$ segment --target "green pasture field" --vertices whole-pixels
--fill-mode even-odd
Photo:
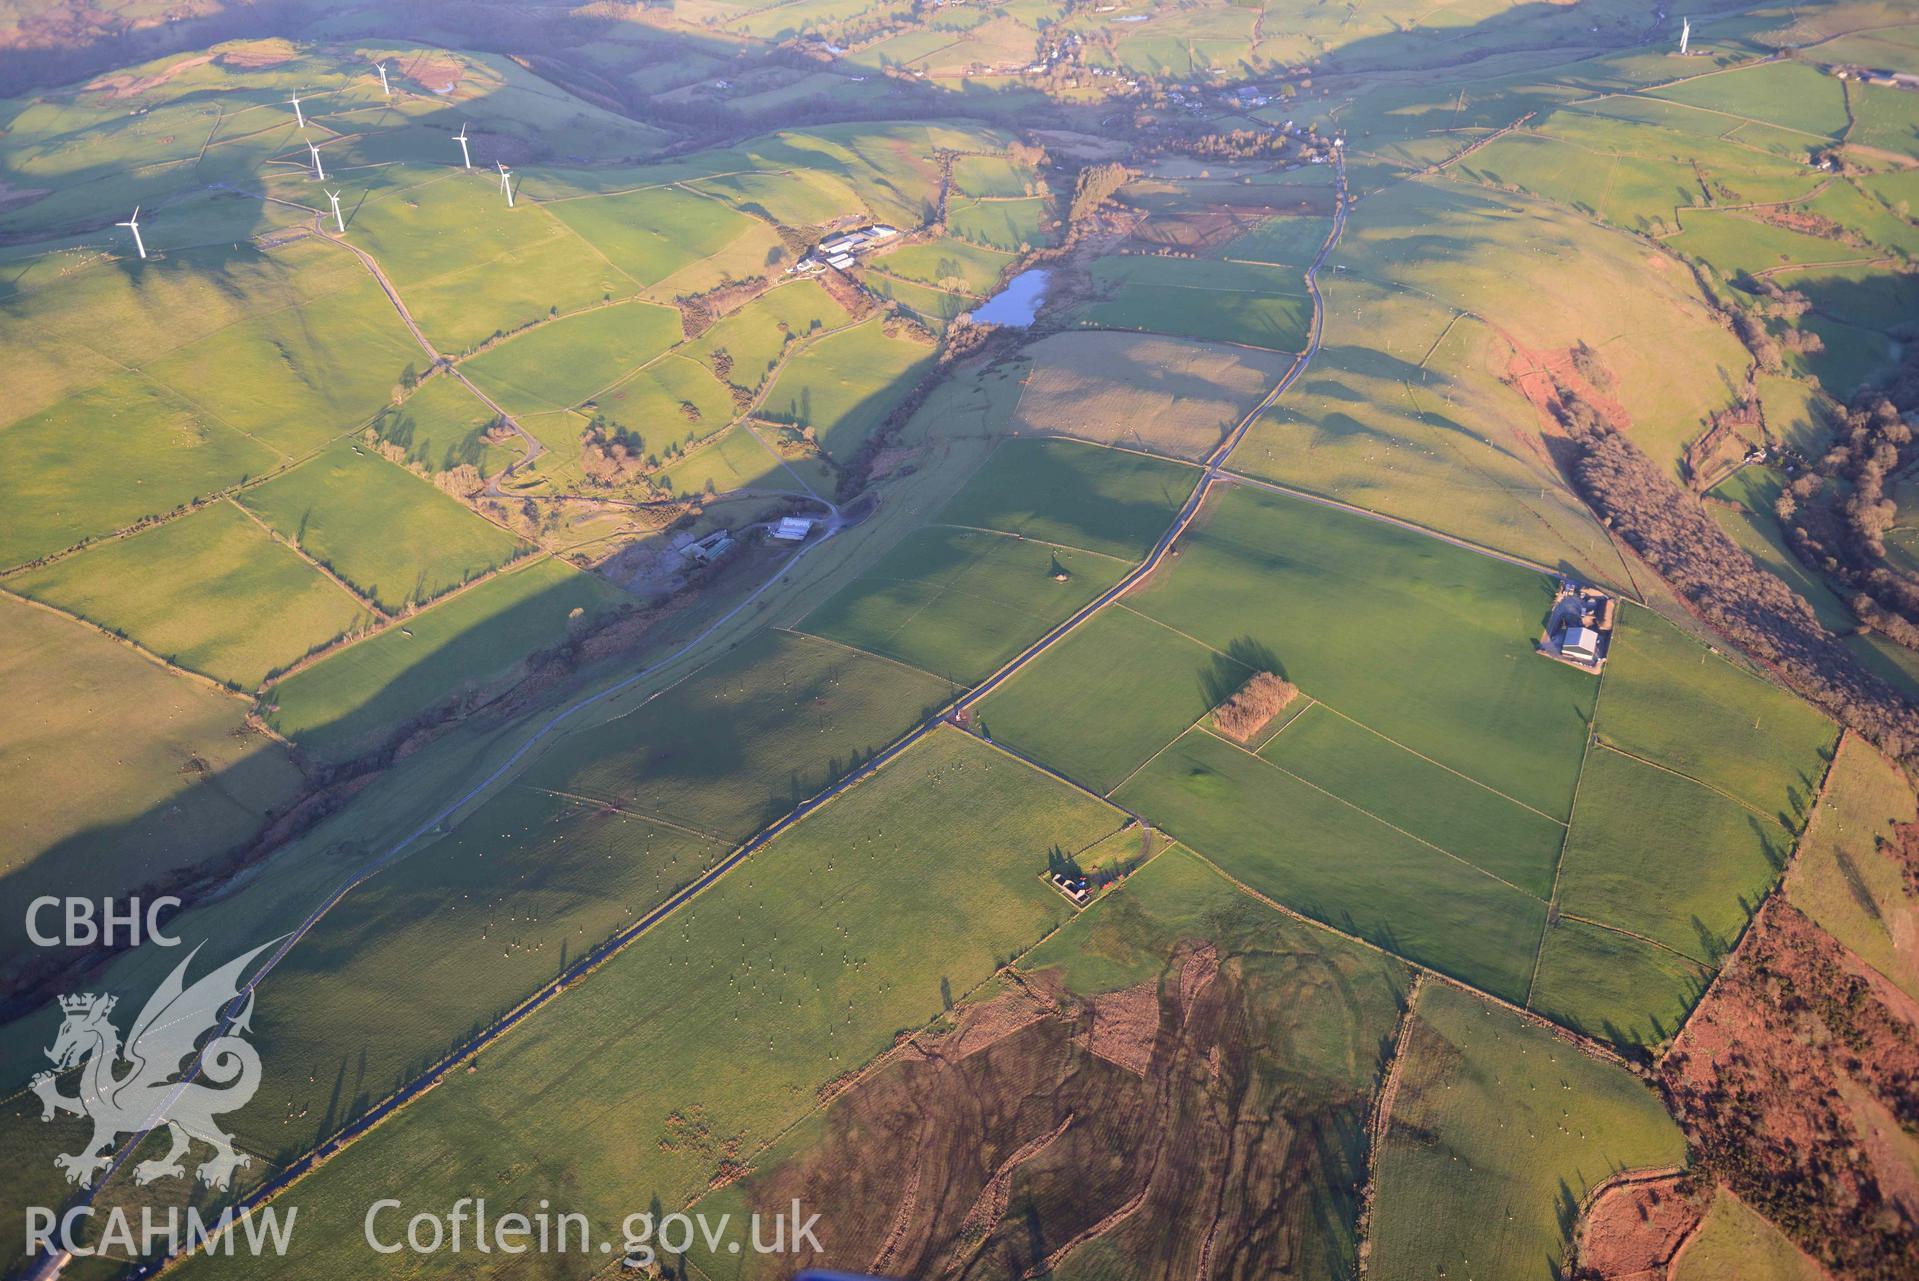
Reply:
[[[786,471],[780,458],[754,435],[750,427],[741,423],[722,433],[718,439],[691,452],[661,474],[660,481],[675,493],[696,495],[710,486],[720,492],[743,488],[794,489],[797,484],[795,477]]]
[[[1542,899],[1550,896],[1565,830],[1561,823],[1412,753],[1321,703],[1307,708],[1259,751],[1262,757],[1297,777]]]
[[[1849,262],[1873,256],[1871,250],[1769,224],[1735,211],[1689,211],[1683,218],[1684,229],[1664,242],[1672,248],[1706,263],[1725,278],[1742,271],[1759,272],[1784,266],[1804,266]]]
[[[1325,217],[1284,215],[1267,218],[1251,230],[1226,242],[1212,251],[1210,256],[1236,261],[1249,261],[1305,268],[1314,260],[1330,233],[1330,219]]]
[[[491,477],[520,456],[520,451],[510,445],[495,445],[484,439],[496,415],[456,378],[440,376],[426,379],[403,403],[386,409],[374,421],[371,427],[379,440],[405,450],[406,461],[437,473],[462,465],[471,465]]]
[[[1053,244],[1056,234],[1047,228],[1049,199],[1043,197],[962,201],[950,201],[945,226],[949,236],[1008,252]]]
[[[1889,172],[1860,176],[1852,179],[1859,188],[1881,201],[1895,212],[1902,212],[1908,216],[1919,207],[1919,169],[1900,169]]]
[[[1820,336],[1824,351],[1793,354],[1788,365],[1798,373],[1818,380],[1821,387],[1836,398],[1847,399],[1867,384],[1880,382],[1896,370],[1902,349],[1899,341],[1883,333],[1842,323],[1815,314],[1804,320],[1800,327]]]
[[[1585,921],[1563,918],[1547,927],[1528,1004],[1532,1010],[1585,1034],[1626,1047],[1657,1047],[1671,1040],[1714,974],[1712,969],[1676,952]]]
[[[1032,194],[1039,179],[1036,170],[1003,157],[969,155],[958,158],[953,167],[953,183],[957,189],[972,197],[1019,197]]]
[[[1158,977],[1178,943],[1201,938],[1244,955],[1249,962],[1275,963],[1294,974],[1302,997],[1290,1034],[1276,1038],[1275,1043],[1338,1052],[1306,1054],[1300,1062],[1331,1071],[1360,1090],[1370,1086],[1380,1067],[1374,1047],[1351,1039],[1353,1033],[1383,1020],[1389,1030],[1404,1002],[1410,973],[1397,960],[1285,915],[1237,889],[1204,862],[1177,845],[1165,851],[1021,959],[1019,969],[1027,973],[1054,972],[1068,990],[1085,997],[1114,991]],[[1330,985],[1360,998],[1355,1004],[1320,1005]]]
[[[806,617],[801,626],[814,634],[892,658],[966,686],[985,678],[1034,640],[1124,576],[1129,566],[1123,560],[1046,546],[1007,535],[931,526],[908,535],[866,571]],[[1069,574],[1066,582],[1055,581],[1059,570]]]
[[[1129,452],[1102,448],[1068,440],[1005,439],[968,483],[934,518],[938,523],[991,529],[1125,559],[1142,560],[1168,529],[1201,476],[1197,469]]]
[[[1717,1281],[1721,1278],[1737,1277],[1744,1281],[1820,1281],[1828,1274],[1767,1219],[1745,1205],[1721,1185],[1716,1191],[1701,1225],[1672,1262],[1672,1281]]]
[[[329,568],[388,612],[426,601],[493,570],[528,549],[518,537],[486,521],[452,497],[395,464],[350,442],[339,442],[298,467],[237,496],[236,500],[290,543]]]
[[[762,403],[762,415],[771,420],[814,429],[823,449],[830,455],[851,455],[911,388],[933,357],[932,349],[918,342],[887,337],[878,318],[858,327],[819,339],[788,361]]]
[[[1809,704],[1729,663],[1648,610],[1621,604],[1604,677],[1597,727],[1601,740],[1696,779],[1733,796],[1796,831],[1804,826],[1837,737],[1835,727]]]
[[[1117,606],[1102,611],[993,693],[977,707],[981,731],[1098,792],[1108,794],[1252,675],[1248,668],[1127,609]]]
[[[81,870],[90,889],[104,896],[126,893],[215,857],[250,837],[270,811],[297,798],[302,779],[282,746],[246,727],[246,704],[164,669],[133,650],[63,617],[0,595],[0,687],[8,691],[8,710],[0,720],[0,751],[10,763],[0,778],[0,871],[8,880],[8,900],[21,905],[41,893],[64,893]],[[0,949],[12,956],[23,921],[15,914],[0,935]]]
[[[1516,446],[1537,431],[1534,411],[1491,371],[1510,359],[1510,350],[1489,327],[1410,293],[1395,293],[1345,276],[1328,281],[1325,344],[1309,369],[1270,410],[1255,421],[1228,460],[1235,471],[1335,498],[1550,565],[1565,563],[1599,581],[1623,582],[1626,575],[1615,548],[1545,454]]]
[[[1847,144],[1874,148],[1919,160],[1919,112],[1910,93],[1899,89],[1857,84],[1853,89],[1853,127],[1844,135]]]
[[[1792,850],[1791,834],[1764,817],[1683,777],[1602,748],[1594,749],[1580,781],[1579,797],[1561,864],[1557,902],[1562,912],[1643,935],[1697,961],[1716,965],[1729,951]]]
[[[351,238],[376,258],[398,288],[418,324],[442,351],[456,356],[489,338],[546,317],[552,308],[568,313],[612,297],[628,297],[640,287],[541,207],[523,199],[512,209],[505,208],[495,176],[456,171],[401,191],[382,192],[361,206],[352,225]]]
[[[801,169],[789,170],[746,171],[698,179],[684,184],[691,190],[710,194],[719,200],[787,226],[811,227],[863,212],[862,200],[843,179],[829,172]]]
[[[1879,29],[1857,28],[1821,44],[1822,57],[1878,68],[1919,72],[1919,45],[1912,25]],[[1839,20],[1851,26],[1849,14]],[[1831,32],[1822,22],[1822,35]],[[1856,88],[1877,88],[1855,84]]]
[[[362,605],[233,505],[221,501],[192,514],[126,538],[106,543],[9,579],[8,587],[125,635],[179,665],[240,688],[252,688],[312,650],[372,621]]]
[[[189,399],[200,409],[291,458],[368,422],[387,405],[405,369],[423,370],[428,362],[370,275],[352,287],[305,303],[297,308],[245,321],[175,351],[143,368],[147,377]]]
[[[699,181],[697,187],[794,228],[819,225],[838,217],[861,213],[903,227],[920,224],[931,211],[940,175],[931,157],[937,146],[964,148],[1001,145],[994,135],[939,125],[858,123],[779,132],[750,139],[729,153],[738,159],[718,176]]]
[[[170,253],[167,268],[130,268],[106,260],[72,271],[66,253],[47,254],[11,271],[0,307],[0,338],[9,352],[9,398],[0,410],[0,423],[13,423],[85,390],[129,366],[137,368],[233,325],[308,303],[337,292],[354,290],[367,279],[364,268],[348,254],[314,242],[295,242],[266,253],[249,246]]]
[[[1463,167],[1468,174],[1499,184],[1512,184],[1590,212],[1617,226],[1663,236],[1679,229],[1678,211],[1710,202],[1732,204],[1791,200],[1818,188],[1820,176],[1806,167],[1801,156],[1775,155],[1700,132],[1686,132],[1656,124],[1569,108],[1552,112],[1532,129],[1503,138],[1475,153]],[[1711,195],[1702,191],[1702,182],[1710,185]]]
[[[1806,296],[1816,310],[1812,324],[1840,325],[1872,335],[1901,336],[1908,319],[1919,306],[1919,283],[1906,273],[1881,263],[1817,268],[1787,273],[1777,278],[1778,283]],[[1863,368],[1850,385],[1855,386],[1882,361],[1881,353],[1891,355],[1887,344],[1868,336],[1856,345],[1865,350],[1850,361],[1835,362],[1844,352],[1806,353],[1799,362],[1841,390],[1849,384],[1830,377],[1826,371],[1855,363]],[[1854,216],[1850,210],[1838,206],[1835,216],[1845,214],[1850,225],[1878,233],[1872,219]],[[1919,228],[1880,209],[1881,216],[1919,238]],[[1919,242],[1909,252],[1919,257]],[[1817,207],[1824,199],[1814,203],[1814,213],[1824,213]]]
[[[587,408],[604,415],[611,423],[639,434],[648,452],[711,434],[735,418],[735,406],[728,390],[703,366],[676,351],[644,367],[587,403]]]
[[[1300,352],[1306,343],[1313,307],[1296,272],[1281,268],[1255,268],[1248,264],[1139,256],[1097,259],[1092,270],[1094,289],[1103,296],[1075,309],[1070,317],[1081,325],[1131,331],[1150,331],[1196,339],[1238,343],[1285,352]]]
[[[1013,430],[1027,434],[1063,435],[1190,460],[1204,459],[1251,410],[1291,364],[1290,357],[1246,348],[1188,342],[1168,337],[1098,332],[1070,332],[1050,335],[1025,349],[1033,364],[1012,419]]]
[[[943,329],[948,322],[975,309],[982,302],[979,296],[921,284],[888,275],[879,270],[868,270],[862,277],[862,283],[876,295],[897,303],[908,312],[936,331]]]
[[[464,689],[481,688],[513,670],[529,652],[564,641],[571,627],[605,615],[628,600],[618,589],[557,559],[543,559],[485,581],[273,684],[266,698],[268,723],[319,759],[338,761],[371,749],[401,724]]]
[[[1262,893],[1299,912],[1511,1000],[1523,1000],[1546,911],[1545,903],[1411,837],[1207,732],[1194,732],[1174,743],[1114,792],[1114,799]]]
[[[576,406],[617,382],[630,371],[657,358],[682,339],[680,316],[676,309],[643,302],[628,302],[558,319],[510,337],[462,363],[462,371],[512,414],[529,414]]]
[[[1181,552],[1128,598],[1129,605],[1230,654],[1245,649],[1264,667],[1405,747],[1550,815],[1569,812],[1597,686],[1590,675],[1540,657],[1533,651],[1553,590],[1552,579],[1382,522],[1280,495],[1234,486],[1216,492],[1180,544]],[[1408,662],[1408,655],[1445,653],[1444,663]]]
[[[1836,406],[1803,381],[1780,374],[1760,373],[1757,382],[1769,431],[1809,455],[1823,454],[1832,433]],[[1743,469],[1742,474],[1749,473],[1752,469]]]
[[[1324,341],[1370,347],[1371,330],[1337,308],[1333,295],[1355,275],[1387,291],[1388,307],[1415,307],[1423,297],[1447,312],[1468,313],[1484,321],[1487,337],[1470,376],[1481,384],[1544,360],[1561,361],[1580,340],[1592,346],[1614,381],[1612,394],[1631,421],[1634,438],[1653,458],[1676,468],[1685,443],[1705,429],[1710,414],[1732,407],[1751,361],[1746,350],[1710,310],[1689,270],[1646,242],[1529,197],[1454,182],[1423,180],[1392,183],[1367,199],[1364,214],[1350,221],[1337,252],[1347,278],[1331,273]],[[1503,450],[1536,455],[1541,451],[1526,441],[1540,430],[1537,411],[1506,389],[1501,415],[1525,426],[1522,436],[1477,429]],[[1426,358],[1427,346],[1393,353],[1415,367]],[[1399,370],[1398,380],[1418,386],[1413,370]],[[1526,271],[1513,270],[1514,254],[1524,254]],[[1728,217],[1720,214],[1687,214],[1688,226],[1697,218]],[[1559,485],[1558,471],[1548,464],[1543,474]],[[1445,450],[1426,432],[1425,448]]]
[[[814,280],[799,280],[767,291],[719,321],[685,349],[685,354],[717,372],[716,353],[724,351],[732,362],[724,381],[755,391],[776,367],[788,343],[823,329],[836,329],[848,323],[851,316]]]
[[[579,258],[596,262],[602,271],[616,272],[544,208],[521,201],[515,209],[505,208],[497,174],[477,169],[469,172],[456,169],[432,170],[408,186],[375,191],[356,207],[349,235],[355,244],[373,256],[410,303],[412,289],[449,275],[464,274],[505,255],[522,256],[552,242],[567,242]]]
[[[956,292],[982,297],[992,291],[1013,259],[1011,255],[947,237],[905,245],[872,261],[879,269],[893,275]]]
[[[483,1057],[481,1071],[455,1075],[316,1172],[298,1192],[304,1239],[319,1243],[288,1258],[245,1261],[248,1278],[328,1276],[371,1266],[359,1228],[369,1200],[402,1187],[411,1198],[469,1195],[484,1182],[491,1207],[528,1209],[553,1191],[554,1153],[565,1153],[571,1205],[616,1241],[620,1219],[654,1195],[676,1206],[704,1188],[730,1149],[746,1157],[811,1111],[822,1083],[867,1061],[941,1010],[943,991],[959,998],[1056,926],[1072,910],[1039,876],[1048,847],[1081,848],[1120,826],[1120,816],[964,734],[943,730],[781,836]],[[202,1254],[186,1268],[189,1276],[234,1274],[232,1260]]]
[[[553,311],[569,312],[630,294],[633,290],[586,247],[569,238],[555,238],[524,250],[512,250],[491,261],[402,291],[416,321],[444,352],[455,354],[473,349],[486,340],[548,317]]]
[[[1877,249],[1908,258],[1919,255],[1919,227],[1866,191],[1859,181],[1848,178],[1830,184],[1816,196],[1804,202],[1803,208],[1816,215],[1831,218],[1855,232]],[[1897,297],[1905,302],[1904,313],[1910,313],[1910,282],[1882,267],[1871,275],[1872,282],[1898,291]],[[1919,114],[1906,128],[1909,136],[1919,135]],[[1880,319],[1894,323],[1903,317],[1889,310]],[[1867,317],[1850,316],[1841,309],[1837,314],[1843,319],[1858,319],[1863,323],[1870,323]]]
[[[1169,849],[1173,844],[1170,838],[1144,825],[1135,823],[1082,850],[1067,852],[1082,871],[1092,874],[1105,871],[1123,879]]]
[[[1810,821],[1785,884],[1788,900],[1869,965],[1915,999],[1919,999],[1919,962],[1894,936],[1896,924],[1911,908],[1899,862],[1880,842],[1891,839],[1893,825],[1915,820],[1915,799],[1910,785],[1899,769],[1857,735],[1847,735],[1841,745],[1822,802]]]
[[[517,424],[541,444],[544,452],[529,466],[518,469],[510,488],[531,480],[569,480],[577,484],[583,477],[584,434],[590,426],[590,420],[583,413],[567,410],[516,418]]]
[[[10,475],[8,518],[0,523],[0,564],[13,567],[170,511],[198,497],[269,471],[280,461],[277,452],[195,408],[189,401],[134,374],[117,375],[5,429]]]
[[[715,662],[627,715],[569,736],[528,772],[523,781],[670,822],[730,841],[741,841],[869,758],[952,696],[951,685],[916,671],[802,634],[765,630]],[[698,737],[687,736],[688,725],[701,726]]]
[[[256,1152],[295,1151],[322,1140],[420,1070],[419,1055],[449,1045],[473,1026],[505,1012],[596,944],[638,919],[725,854],[728,845],[640,818],[520,786],[508,786],[467,817],[449,834],[384,871],[332,909],[315,932],[274,971],[275,1000],[262,1001],[254,1036],[262,1051],[263,1080],[252,1106],[236,1119],[235,1139]]]
[[[672,185],[619,193],[547,201],[541,206],[601,253],[625,275],[644,285],[652,285],[724,250],[759,254],[764,268],[781,251],[778,236],[765,223],[714,198]]]
[[[1376,1181],[1369,1275],[1383,1281],[1427,1281],[1436,1276],[1471,1276],[1482,1281],[1536,1281],[1563,1266],[1570,1247],[1571,1212],[1601,1181],[1623,1170],[1680,1166],[1686,1161],[1685,1139],[1654,1093],[1626,1070],[1594,1059],[1537,1025],[1443,985],[1428,982],[1418,993],[1388,1131],[1376,1159]]]
[[[1808,602],[1824,627],[1842,635],[1858,626],[1858,621],[1831,586],[1804,565],[1786,543],[1784,534],[1774,510],[1774,503],[1784,487],[1784,478],[1769,469],[1748,465],[1713,489],[1712,496],[1741,504],[1737,511],[1713,504],[1708,508],[1715,521],[1763,568],[1777,575]]]
[[[1832,138],[1845,134],[1849,122],[1843,85],[1822,69],[1794,61],[1777,61],[1726,73],[1697,77],[1650,91],[1647,95],[1731,116]]]

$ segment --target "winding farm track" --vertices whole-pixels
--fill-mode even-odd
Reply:
[[[438,1085],[453,1067],[479,1053],[669,916],[788,829],[867,778],[1007,680],[1153,572],[1194,520],[1215,482],[1238,480],[1223,472],[1224,461],[1254,421],[1297,381],[1320,349],[1324,310],[1316,277],[1338,243],[1347,217],[1347,188],[1342,154],[1335,161],[1336,207],[1329,235],[1304,275],[1314,307],[1308,343],[1292,366],[1222,439],[1204,461],[1204,476],[1144,561],[1115,585],[1021,652],[979,686],[955,701],[944,714],[908,731],[861,766],[776,820],[659,904],[342,1129],[234,1203],[235,1218],[266,1203],[414,1099]],[[837,508],[821,539],[805,546],[771,578],[683,646],[608,687],[563,707],[536,727],[504,761],[339,886],[276,945],[232,1001],[216,1035],[224,1035],[261,983],[337,904],[505,777],[542,742],[579,714],[622,693],[649,676],[693,652],[785,576],[788,569],[843,528]],[[197,1058],[140,1132],[123,1144],[98,1182],[104,1185],[155,1128],[182,1090],[196,1079],[204,1063]],[[374,274],[424,349],[434,351],[414,324],[392,286],[369,255],[348,244]],[[45,1257],[33,1274],[37,1279],[57,1276],[71,1259],[64,1254]],[[130,1276],[148,1277],[189,1256],[182,1254],[135,1269]]]

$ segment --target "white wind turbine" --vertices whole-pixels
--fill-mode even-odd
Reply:
[[[300,105],[300,99],[296,91],[289,100],[296,113],[296,121],[299,128],[305,129],[305,122],[303,112]]]
[[[383,95],[390,100],[391,94],[387,73],[386,62],[382,61],[375,65],[382,83]]]
[[[502,163],[497,163],[501,177],[502,189],[505,196],[507,207],[512,208],[514,204],[514,199],[510,176],[510,170]]]
[[[330,200],[333,214],[338,232],[343,235],[345,230],[340,205],[340,192],[328,190],[327,194]]]
[[[468,147],[467,128],[463,122],[462,129],[455,139],[461,146],[465,168],[471,169],[470,151]]]
[[[144,260],[147,256],[140,234],[137,220],[139,209],[137,205],[130,219],[115,225],[130,229],[134,238],[139,257]]]
[[[316,180],[325,181],[325,176],[320,155],[316,145],[310,142],[308,144],[314,168]]]
[[[1679,52],[1683,56],[1687,55],[1689,51],[1690,32],[1691,28],[1689,16],[1683,20],[1682,31],[1679,48]]]

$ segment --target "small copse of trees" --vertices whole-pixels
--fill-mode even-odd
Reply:
[[[1239,742],[1247,742],[1295,700],[1299,693],[1296,686],[1271,672],[1263,671],[1257,673],[1214,711],[1214,725],[1219,732]]]

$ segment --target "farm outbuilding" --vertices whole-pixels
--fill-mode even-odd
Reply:
[[[790,516],[781,519],[772,531],[772,537],[777,540],[791,542],[802,542],[809,534],[814,522],[807,518]]]
[[[1600,637],[1596,631],[1585,627],[1571,627],[1563,634],[1560,646],[1561,653],[1568,657],[1590,662],[1596,662],[1599,654]]]

